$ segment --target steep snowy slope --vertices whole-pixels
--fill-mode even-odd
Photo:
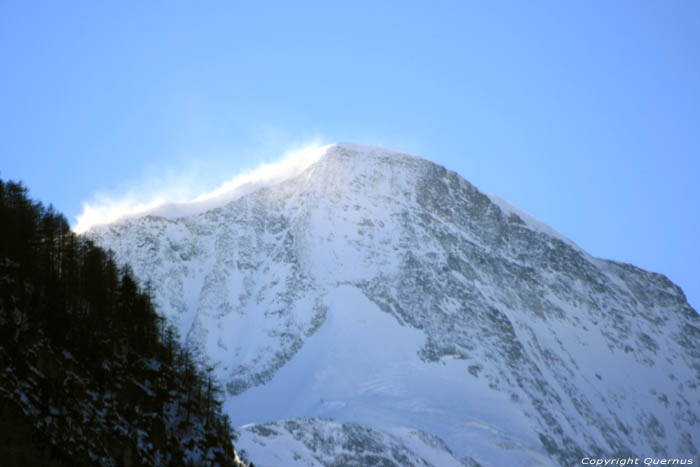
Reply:
[[[395,151],[341,143],[327,148],[324,156],[298,176],[242,195],[204,213],[177,218],[148,215],[94,228],[88,234],[132,266],[137,276],[152,283],[159,308],[176,324],[186,342],[208,361],[229,391],[226,408],[239,424],[319,416],[381,429],[390,440],[416,429],[441,438],[458,458],[471,458],[484,465],[569,465],[584,456],[612,455],[694,457],[700,442],[700,320],[679,289],[664,277],[628,265],[593,258],[551,229],[499,199],[485,195],[456,174],[423,159]],[[310,423],[310,434],[324,422]]]

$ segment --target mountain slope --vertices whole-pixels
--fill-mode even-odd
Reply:
[[[663,276],[623,264],[593,258],[559,234],[496,197],[485,195],[458,175],[421,158],[386,149],[342,144],[329,147],[324,156],[300,175],[241,196],[207,212],[180,218],[145,216],[94,228],[88,235],[133,267],[137,276],[153,284],[157,304],[177,326],[189,347],[216,364],[216,377],[225,382],[230,395],[225,405],[238,424],[312,416],[364,424],[388,432],[399,427],[420,430],[442,438],[458,456],[471,458],[485,465],[542,465],[542,455],[563,466],[587,456],[696,456],[700,440],[700,320],[679,289]]]
[[[284,466],[289,465],[350,467],[383,466],[399,467],[412,465],[450,467],[474,467],[479,465],[472,459],[458,458],[440,439],[417,430],[394,430],[390,433],[376,430],[352,423],[339,424],[330,420],[305,417],[293,420],[246,426],[241,433],[241,442],[249,447],[247,454],[252,455],[260,465],[271,465]]]
[[[229,421],[222,413],[215,386],[196,368],[189,354],[180,347],[156,313],[147,294],[139,290],[128,268],[118,270],[114,261],[106,252],[72,233],[65,218],[52,209],[27,199],[26,189],[19,184],[0,180],[0,352],[0,461],[3,466],[173,466],[220,466],[243,467],[233,448]]]

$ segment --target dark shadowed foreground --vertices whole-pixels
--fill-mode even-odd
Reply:
[[[162,465],[206,465],[241,466],[231,442],[233,433],[227,417],[221,414],[218,389],[212,378],[197,368],[174,334],[155,311],[148,294],[139,289],[129,269],[119,269],[110,254],[72,233],[64,217],[53,210],[27,198],[27,189],[17,183],[0,181],[0,386],[0,449],[3,466]]]

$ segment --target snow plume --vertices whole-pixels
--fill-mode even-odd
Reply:
[[[262,187],[274,184],[297,175],[322,157],[331,145],[322,145],[317,142],[285,152],[279,161],[272,163],[265,163],[254,169],[237,175],[214,190],[207,192],[197,190],[195,176],[177,175],[164,177],[167,182],[151,182],[139,188],[133,188],[118,196],[99,194],[91,201],[83,203],[83,209],[73,228],[78,233],[82,233],[97,225],[110,223],[126,217],[135,217],[145,215],[156,215],[168,217],[177,217],[199,213],[219,206]]]

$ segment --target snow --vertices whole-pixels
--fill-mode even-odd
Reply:
[[[431,436],[416,430],[395,430],[391,433],[362,427],[355,424],[342,424],[328,420],[304,417],[296,420],[244,427],[239,440],[247,447],[246,454],[255,460],[256,465],[263,467],[284,466],[335,465],[412,465],[450,467],[461,467],[465,465],[464,460],[456,457],[442,442]]]
[[[561,447],[565,438],[582,450],[595,446],[611,453],[622,447],[641,454],[652,453],[651,442],[676,447],[693,428],[679,423],[700,410],[693,392],[692,357],[679,341],[686,322],[680,295],[652,275],[592,258],[561,234],[495,196],[486,197],[462,179],[419,158],[394,151],[344,143],[326,148],[324,155],[295,176],[246,194],[215,209],[181,218],[143,217],[92,230],[93,237],[132,265],[137,276],[153,280],[158,305],[177,326],[186,342],[214,367],[214,376],[230,389],[224,407],[237,425],[255,424],[244,430],[241,446],[256,453],[255,465],[317,465],[305,445],[282,427],[273,439],[255,432],[259,424],[308,417],[308,434],[356,423],[372,428],[387,443],[397,443],[435,465],[446,465],[451,454],[414,433],[423,432],[441,438],[457,457],[472,457],[483,465],[552,465],[539,437],[546,435]],[[654,419],[666,429],[663,442],[648,426]],[[651,305],[642,305],[637,296],[641,288]],[[644,340],[651,335],[659,351]]]
[[[564,242],[568,245],[580,252],[582,252],[581,248],[568,238],[551,227],[525,211],[509,203],[496,195],[491,194],[487,194],[490,200],[500,208],[501,208],[506,215],[516,215],[531,229],[535,231],[540,232]]]
[[[164,194],[151,194],[151,201],[143,201],[138,194],[129,193],[119,198],[113,198],[103,195],[92,201],[84,204],[82,213],[78,217],[78,221],[74,228],[77,233],[84,233],[96,226],[108,224],[131,218],[138,218],[151,215],[169,218],[176,218],[195,215],[214,209],[259,189],[276,184],[299,174],[325,154],[333,145],[320,146],[315,144],[289,151],[276,163],[263,164],[255,169],[238,175],[210,192],[199,195],[190,200],[168,201]],[[181,187],[179,191],[190,192]]]
[[[237,397],[228,399],[224,407],[237,425],[309,416],[359,422],[375,428],[387,430],[397,426],[419,427],[445,439],[460,455],[514,462],[525,451],[537,452],[537,442],[530,434],[527,420],[517,417],[511,401],[501,394],[489,390],[484,381],[468,376],[466,361],[453,359],[440,363],[424,363],[417,356],[425,338],[421,331],[401,325],[391,316],[381,311],[356,288],[341,285],[327,296],[329,313],[323,327],[309,339],[293,360],[279,370],[270,383],[249,390]],[[517,445],[513,458],[504,457],[500,446],[505,439]],[[492,428],[484,419],[501,426],[509,426],[511,431],[508,435]]]

